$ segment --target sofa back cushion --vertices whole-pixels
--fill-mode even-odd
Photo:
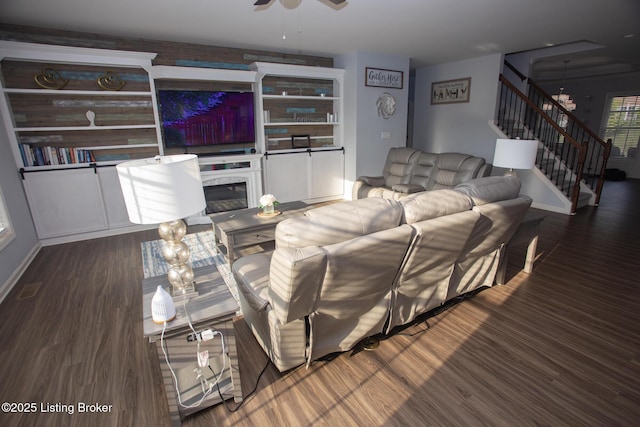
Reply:
[[[406,147],[396,147],[390,149],[383,169],[383,174],[385,185],[389,188],[396,184],[408,184],[410,181],[413,168],[415,162],[420,153],[418,150]]]
[[[459,192],[448,189],[429,191],[412,194],[401,199],[400,203],[403,208],[403,223],[412,224],[434,218],[470,210],[473,206],[472,200],[467,196]]]
[[[489,203],[516,198],[519,194],[521,186],[520,180],[516,177],[512,176],[492,176],[490,177],[478,178],[457,185],[454,190],[470,197],[476,206],[483,205]]]
[[[309,360],[313,360],[333,352],[349,350],[364,338],[382,332],[389,314],[392,288],[413,236],[413,228],[407,225],[403,225],[323,247],[327,254],[327,263],[322,286],[314,311],[309,317],[310,331]]]
[[[425,189],[427,188],[429,180],[436,168],[436,162],[439,154],[432,153],[420,152],[416,160],[412,173],[410,183],[419,185]]]
[[[428,190],[433,190],[445,188],[452,188],[459,184],[472,179],[476,177],[480,169],[486,163],[483,158],[460,153],[440,153],[437,158],[435,168],[431,175],[426,188]]]
[[[275,237],[276,247],[302,248],[308,246],[325,246],[398,226],[401,222],[403,214],[402,206],[395,200],[374,197],[332,204],[309,210],[303,216],[287,219],[278,224]]]

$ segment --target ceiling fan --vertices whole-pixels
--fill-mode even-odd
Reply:
[[[272,0],[257,0],[254,4],[254,6],[261,6],[269,4]],[[345,2],[347,0],[327,0],[336,5],[339,5]]]

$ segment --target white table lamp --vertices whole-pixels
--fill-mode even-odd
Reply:
[[[183,155],[162,156],[146,159],[127,161],[116,166],[130,221],[137,224],[159,224],[159,234],[166,242],[162,249],[162,254],[171,266],[168,276],[173,296],[186,295],[195,291],[193,268],[189,264],[190,250],[182,240],[187,231],[183,219],[204,210],[206,204],[197,156],[192,154]]]
[[[505,175],[509,175],[518,176],[513,169],[531,169],[535,166],[535,162],[539,145],[537,140],[503,139],[497,139],[496,144],[493,162],[493,167],[509,168]]]

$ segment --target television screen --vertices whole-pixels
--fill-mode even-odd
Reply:
[[[170,90],[158,90],[158,96],[165,147],[206,146],[224,144],[242,144],[255,142],[254,114],[254,103],[253,92],[249,92]]]

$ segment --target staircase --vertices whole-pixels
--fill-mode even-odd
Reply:
[[[604,181],[604,175],[608,158],[611,151],[611,140],[604,141],[531,80],[522,75],[507,62],[504,64],[519,76],[528,88],[526,95],[500,74],[500,93],[499,106],[495,124],[505,136],[510,138],[535,139],[540,142],[536,163],[537,168],[571,203],[571,214],[575,214],[579,208],[588,204],[598,205]]]

